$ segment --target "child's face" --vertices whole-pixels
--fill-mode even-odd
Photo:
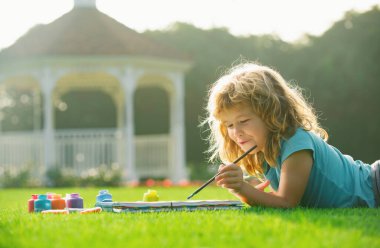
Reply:
[[[252,146],[257,145],[257,149],[253,150],[252,154],[256,153],[260,151],[264,152],[268,131],[264,122],[258,116],[254,114],[248,106],[244,105],[239,105],[239,106],[229,109],[222,111],[219,116],[222,123],[226,128],[228,132],[229,137],[244,151],[246,151],[252,147]]]

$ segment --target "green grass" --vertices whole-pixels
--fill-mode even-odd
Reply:
[[[31,214],[27,213],[27,201],[32,193],[39,193],[54,192],[63,194],[77,192],[84,198],[85,207],[93,207],[98,188],[71,188],[67,189],[18,189],[0,190],[0,247],[123,247],[281,247],[380,247],[380,209],[306,209],[298,208],[290,210],[272,209],[255,207],[242,210],[146,213],[129,213],[125,214],[105,213],[86,215],[73,214],[67,215],[51,215]],[[143,194],[148,188],[109,188],[115,201],[137,201],[142,199]],[[179,188],[162,188],[152,187],[160,194],[160,200],[183,200],[196,189],[191,187]],[[236,199],[224,189],[210,186],[197,195],[194,199]]]

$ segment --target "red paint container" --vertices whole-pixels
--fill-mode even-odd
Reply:
[[[34,201],[38,199],[38,195],[36,194],[32,194],[31,199],[28,200],[28,212],[30,213],[34,212]]]

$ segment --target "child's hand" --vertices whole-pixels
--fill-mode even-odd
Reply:
[[[235,164],[225,165],[224,166],[223,164],[219,166],[219,170],[218,171],[220,174],[215,178],[217,185],[229,189],[230,192],[235,193],[239,193],[244,183],[243,174],[243,172],[241,168]]]

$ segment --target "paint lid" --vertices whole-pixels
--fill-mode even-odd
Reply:
[[[107,194],[110,192],[106,189],[103,189],[99,191],[99,194]]]
[[[51,194],[51,199],[62,199],[62,195],[60,194],[53,194],[52,196]]]
[[[71,198],[80,198],[79,195],[79,193],[69,193],[71,194],[66,194],[66,199]]]
[[[107,191],[109,190],[102,189],[104,190],[100,190],[99,193],[96,197],[96,201],[99,202],[112,202],[112,195]]]
[[[48,199],[52,199],[52,196],[56,194],[53,192],[47,192],[46,194]]]
[[[38,199],[46,200],[47,199],[47,195],[45,194],[39,194],[38,197]]]
[[[38,194],[32,194],[31,197],[32,195],[31,199],[38,199]]]

